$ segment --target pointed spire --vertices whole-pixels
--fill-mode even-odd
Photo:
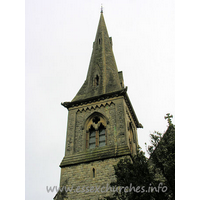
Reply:
[[[93,49],[92,53],[89,67],[86,80],[85,82],[75,97],[72,101],[76,101],[101,95],[121,90],[122,88],[119,77],[118,72],[117,66],[115,60],[112,49],[112,39],[109,37],[104,18],[103,14],[103,10],[101,8],[101,13],[99,22],[96,35],[95,40],[93,44]]]
[[[101,13],[103,13],[103,7],[101,3]]]

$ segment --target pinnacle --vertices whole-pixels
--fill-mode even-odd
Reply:
[[[103,13],[103,7],[101,3],[101,13]]]

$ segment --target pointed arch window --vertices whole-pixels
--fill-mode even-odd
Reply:
[[[86,148],[92,149],[93,148],[98,147],[102,147],[106,145],[106,136],[107,138],[106,129],[106,125],[105,121],[102,117],[98,116],[93,116],[95,117],[91,118],[87,125],[88,127],[86,131]]]
[[[102,147],[100,146],[105,146],[106,139],[105,136],[106,132],[105,128],[101,125],[99,129],[99,146]]]
[[[91,149],[97,147],[101,147],[106,145],[106,131],[105,127],[101,124],[99,128],[96,131],[93,127],[93,125],[90,130],[89,128],[89,149]]]
[[[94,79],[94,85],[96,88],[99,84],[99,76],[97,74]]]
[[[89,132],[90,133],[89,136],[89,148],[95,148],[96,144],[96,132],[94,128],[92,127],[94,126],[92,126]]]

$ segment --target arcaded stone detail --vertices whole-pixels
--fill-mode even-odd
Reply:
[[[86,106],[82,107],[82,106],[79,108],[78,108],[77,112],[82,112],[88,110],[94,110],[98,108],[109,106],[112,104],[115,104],[111,101],[106,102],[97,103],[90,105],[92,104],[87,104]]]
[[[76,123],[74,124],[75,126],[74,153],[77,153],[86,149],[86,139],[87,135],[86,134],[88,130],[87,131],[87,127],[85,127],[86,121],[94,112],[96,112],[105,117],[105,121],[103,124],[106,128],[106,145],[113,145],[113,143],[112,139],[115,128],[115,124],[116,124],[115,120],[110,122],[109,118],[110,119],[115,119],[115,110],[114,112],[115,103],[111,102],[107,102],[101,103],[94,105],[88,105],[84,107],[78,108],[76,112]],[[111,112],[108,111],[112,110],[111,111]]]

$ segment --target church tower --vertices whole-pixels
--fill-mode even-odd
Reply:
[[[98,198],[107,196],[113,193],[107,187],[110,183],[115,180],[113,165],[116,165],[120,159],[136,154],[136,149],[138,145],[137,128],[143,128],[138,120],[127,93],[127,87],[124,87],[123,74],[118,71],[112,48],[112,39],[108,34],[102,9],[98,26],[95,40],[93,44],[93,49],[86,79],[81,88],[71,102],[65,102],[61,103],[64,107],[68,109],[68,119],[66,143],[65,155],[60,165],[61,169],[60,187],[65,186],[71,188],[73,187],[72,191],[67,193],[67,199],[88,200],[98,200]],[[57,194],[54,199],[57,200],[59,195]]]

